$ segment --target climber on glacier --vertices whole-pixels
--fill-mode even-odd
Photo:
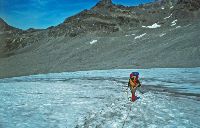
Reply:
[[[129,78],[128,86],[130,89],[132,94],[131,101],[135,102],[133,101],[137,100],[137,98],[139,97],[135,96],[135,94],[137,87],[140,87],[141,85],[140,81],[139,80],[139,73],[137,72],[132,72],[130,75],[130,80]]]

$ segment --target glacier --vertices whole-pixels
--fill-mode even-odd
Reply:
[[[49,128],[53,127],[60,128],[92,128],[96,127],[101,128],[128,128],[139,127],[158,128],[162,127],[164,128],[179,127],[183,128],[200,126],[200,110],[200,67],[195,68],[163,68],[141,69],[122,69],[100,70],[69,72],[42,74],[10,78],[0,79],[0,128]],[[131,95],[127,85],[129,74],[134,71],[138,71],[140,74],[140,80],[142,83],[142,87],[137,89],[136,95],[141,98],[134,102],[130,102],[129,98]]]

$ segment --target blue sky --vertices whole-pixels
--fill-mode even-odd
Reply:
[[[64,21],[64,19],[77,13],[85,9],[89,9],[96,4],[99,0],[0,0],[0,17],[4,19],[7,23],[15,27],[23,29],[34,28],[46,28],[50,26],[54,26]],[[153,1],[154,0],[113,0],[113,3],[118,4],[122,4],[128,6],[136,5]]]

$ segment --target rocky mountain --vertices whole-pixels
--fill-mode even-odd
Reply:
[[[17,28],[15,28],[9,25],[1,18],[0,19],[0,32],[13,31],[17,30]]]
[[[71,17],[65,19],[61,24],[44,29],[39,30],[35,29],[21,30],[10,26],[0,18],[0,77],[6,77],[42,73],[82,70],[99,69],[122,68],[139,68],[162,67],[193,67],[200,66],[200,47],[199,40],[200,26],[199,22],[200,18],[200,0],[156,0],[155,2],[141,5],[128,7],[126,6],[114,4],[111,0],[100,0],[95,6],[88,10],[85,10]]]

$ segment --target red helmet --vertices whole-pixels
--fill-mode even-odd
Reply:
[[[131,78],[134,76],[131,72],[130,77]]]
[[[140,78],[139,77],[139,73],[137,72],[133,72],[130,74],[130,78],[133,78],[131,77],[136,76],[136,79]]]

